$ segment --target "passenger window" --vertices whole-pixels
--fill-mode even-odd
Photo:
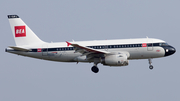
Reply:
[[[148,46],[152,46],[152,43],[148,43]]]

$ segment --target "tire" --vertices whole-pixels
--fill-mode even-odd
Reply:
[[[97,73],[99,72],[99,69],[95,66],[94,66],[91,68],[92,72]]]
[[[149,69],[151,69],[152,71],[153,68],[152,64],[151,66],[150,64]]]

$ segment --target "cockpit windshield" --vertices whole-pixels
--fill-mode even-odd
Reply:
[[[161,43],[158,45],[163,46],[170,46],[166,43]]]

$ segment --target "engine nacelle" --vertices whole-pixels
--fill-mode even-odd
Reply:
[[[104,65],[113,66],[127,66],[128,64],[128,62],[126,54],[117,54],[113,55],[107,55],[104,59],[103,58],[101,63]]]

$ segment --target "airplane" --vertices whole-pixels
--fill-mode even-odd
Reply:
[[[153,38],[148,38],[124,39],[106,40],[84,41],[76,41],[68,42],[70,41],[62,42],[54,42],[56,43],[50,42],[52,43],[45,42],[38,38],[38,37],[23,21],[18,15],[7,15],[13,35],[16,45],[17,46],[10,46],[4,50],[7,52],[24,56],[40,59],[61,62],[74,62],[78,63],[81,62],[90,63],[94,63],[94,64],[91,69],[93,73],[98,73],[100,69],[96,66],[100,63],[106,66],[126,66],[129,64],[129,60],[138,59],[148,59],[149,63],[149,69],[153,70],[152,60],[153,58],[157,58],[169,56],[175,53],[176,49],[162,40]]]

